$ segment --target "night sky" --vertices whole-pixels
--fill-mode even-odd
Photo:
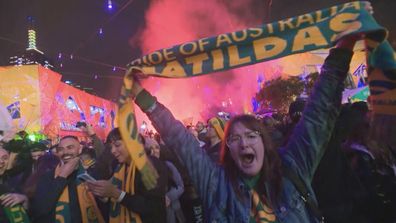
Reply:
[[[55,70],[63,75],[63,81],[68,80],[83,87],[92,88],[95,94],[114,101],[117,97],[123,74],[122,68],[130,61],[151,51],[187,41],[262,24],[266,21],[276,21],[280,19],[298,15],[348,1],[336,0],[272,0],[272,6],[268,7],[269,0],[177,0],[148,1],[144,0],[112,0],[113,10],[107,10],[108,0],[69,0],[65,1],[51,0],[0,0],[0,65],[6,65],[10,56],[22,54],[27,46],[27,16],[33,16],[35,20],[35,29],[37,33],[37,48],[54,61]],[[379,23],[391,30],[390,41],[395,47],[395,33],[396,27],[394,12],[396,8],[396,0],[377,0],[371,1],[375,11],[374,15]],[[144,41],[151,34],[150,42]],[[98,34],[101,27],[104,34]]]

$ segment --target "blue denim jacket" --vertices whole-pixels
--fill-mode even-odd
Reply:
[[[248,223],[251,204],[251,194],[240,179],[240,185],[246,199],[241,200],[237,198],[231,183],[228,179],[222,166],[215,164],[204,151],[200,149],[199,143],[180,121],[176,120],[171,112],[146,91],[142,91],[137,97],[136,102],[148,116],[166,144],[171,148],[175,149],[181,161],[185,166],[202,199],[208,222],[215,222]],[[343,81],[349,69],[349,65],[353,52],[343,49],[332,49],[322,68],[322,70],[310,99],[307,104],[301,120],[297,125],[287,145],[279,150],[283,165],[295,171],[306,185],[310,193],[316,201],[311,185],[311,180],[329,139],[341,106],[341,98],[343,87]],[[291,181],[283,176],[280,200],[274,209],[278,222],[288,222],[292,223],[303,222],[319,222],[310,212],[301,198],[299,193]],[[267,191],[272,189],[267,186]]]

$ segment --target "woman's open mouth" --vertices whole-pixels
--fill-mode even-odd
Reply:
[[[249,164],[253,163],[255,156],[254,154],[243,154],[241,155],[240,155],[242,163],[245,164],[249,165]]]

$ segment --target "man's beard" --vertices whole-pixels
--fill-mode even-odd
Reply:
[[[78,155],[68,154],[66,154],[61,157],[61,158],[63,162],[63,163],[67,163],[68,162],[76,157],[78,157]]]

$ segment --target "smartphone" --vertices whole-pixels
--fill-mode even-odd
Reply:
[[[92,177],[92,176],[87,173],[84,173],[80,174],[76,177],[82,181],[96,181],[96,179]]]

